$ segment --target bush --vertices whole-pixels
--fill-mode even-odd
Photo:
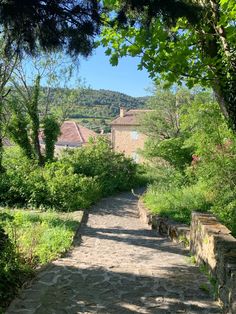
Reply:
[[[203,211],[209,211],[216,215],[220,221],[224,224],[236,235],[236,178],[235,174],[236,168],[236,144],[235,135],[229,128],[227,122],[219,109],[218,105],[213,101],[203,101],[204,97],[201,101],[197,100],[183,106],[180,112],[180,131],[178,139],[172,138],[162,140],[157,146],[153,145],[152,156],[152,161],[156,163],[156,170],[153,172],[154,180],[145,197],[145,200],[153,212],[184,222],[189,222],[190,216],[192,210]],[[194,158],[190,164],[192,153]]]
[[[8,221],[5,225],[4,228],[12,242],[14,242],[19,253],[25,264],[30,265],[31,269],[39,265],[44,264],[58,257],[62,253],[69,249],[71,245],[76,229],[78,228],[79,222],[67,216],[56,213],[45,213],[29,212],[22,210],[9,211],[5,210],[5,213],[11,212],[12,217],[13,219]]]
[[[23,210],[9,210],[5,209],[0,214],[0,302],[0,313],[7,306],[11,299],[16,295],[18,290],[26,279],[32,276],[35,268],[48,262],[56,258],[66,251],[71,247],[72,241],[79,224],[78,218],[75,220],[71,214],[30,212]]]
[[[71,211],[89,207],[93,203],[103,196],[119,191],[127,190],[137,184],[137,166],[129,159],[125,158],[123,154],[118,154],[112,151],[108,143],[104,139],[100,139],[95,143],[91,142],[88,146],[73,150],[69,150],[64,156],[57,161],[48,163],[43,167],[39,167],[37,163],[29,160],[21,154],[19,150],[12,148],[7,150],[4,155],[3,164],[6,170],[5,174],[1,174],[0,193],[0,203],[12,206],[21,206],[46,209],[51,208],[63,211]]]
[[[211,204],[204,192],[206,186],[199,184],[198,185],[188,186],[181,188],[174,188],[167,191],[160,191],[153,186],[149,187],[149,188],[144,197],[144,201],[153,213],[165,217],[172,219],[176,221],[189,224],[191,220],[191,215],[192,211],[199,211],[204,212],[210,209]]]
[[[6,215],[1,214],[0,217],[0,277],[0,312],[4,310],[2,309],[7,306],[10,300],[15,296],[25,277],[28,273],[27,269],[21,262],[19,256],[13,243],[5,231],[3,227],[4,221],[12,219],[11,215]]]
[[[236,191],[235,187],[234,189],[226,185],[224,186],[223,186],[221,190],[217,191],[217,193],[213,193],[214,197],[214,201],[211,210],[219,219],[222,223],[226,225],[232,232],[233,235],[236,236]]]
[[[62,161],[57,161],[59,162],[49,164],[45,167],[44,172],[44,176],[47,186],[47,190],[48,196],[50,200],[49,204],[57,209],[67,211],[77,210],[80,208],[87,208],[93,203],[99,199],[101,195],[101,191],[100,186],[96,177],[88,177],[81,174],[74,173],[73,167]]]
[[[54,208],[58,210],[69,211],[87,207],[99,198],[101,194],[99,184],[97,178],[86,177],[75,173],[73,168],[70,164],[62,162],[63,160],[47,164],[44,168],[40,167],[35,163],[33,163],[13,149],[7,152],[4,159],[4,165],[6,169],[6,173],[2,174],[0,199],[2,203],[9,205],[31,207],[35,208],[39,207],[46,208]],[[13,155],[9,155],[11,151]]]
[[[109,143],[105,138],[99,138],[96,142],[92,142],[87,146],[77,150],[70,150],[66,153],[62,159],[68,161],[66,162],[72,165],[76,174],[82,174],[86,176],[92,177],[96,177],[100,185],[103,197],[115,192],[116,191],[121,191],[126,190],[131,188],[138,183],[137,176],[137,166],[131,159],[127,158],[122,154],[118,154],[111,150]]]

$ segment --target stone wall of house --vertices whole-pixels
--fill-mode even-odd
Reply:
[[[209,214],[197,213],[193,213],[192,218],[190,232],[190,251],[195,257],[197,262],[205,264],[208,268],[213,276],[216,280],[216,286],[219,299],[222,303],[224,308],[224,313],[231,314],[236,313],[236,239],[231,234],[230,230],[220,223],[218,221],[215,216]]]
[[[113,126],[112,127],[112,142],[113,148],[116,152],[120,152],[125,154],[128,157],[132,158],[138,162],[143,162],[143,158],[139,155],[138,151],[139,149],[143,149],[145,140],[146,140],[146,136],[140,132],[138,127],[132,126],[119,125],[115,125]],[[135,134],[131,132],[137,132],[137,138],[134,137]]]
[[[223,225],[211,214],[194,212],[192,215],[191,226],[179,224],[168,219],[153,215],[146,207],[140,198],[138,205],[139,215],[143,222],[147,224],[152,228],[157,230],[160,234],[168,236],[173,241],[182,243],[186,246],[190,243],[190,253],[195,256],[196,262],[199,264],[204,264],[211,275],[215,282],[215,288],[217,296],[222,305],[224,314],[236,314],[236,240],[231,234],[230,230]]]

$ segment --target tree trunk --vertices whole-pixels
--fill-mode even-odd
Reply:
[[[0,175],[4,170],[2,165],[3,151],[3,137],[2,122],[2,110],[3,112],[2,105],[2,101],[0,101]]]
[[[32,140],[35,154],[39,164],[41,167],[43,164],[43,157],[41,153],[40,145],[39,140],[39,134],[40,126],[39,117],[38,106],[40,87],[40,75],[38,75],[35,81],[34,89],[33,94],[32,100],[29,103],[28,108],[29,112],[28,112],[31,119],[32,127]]]
[[[212,86],[221,109],[231,128],[236,132],[236,58],[229,44],[226,32],[224,28],[220,22],[221,15],[219,1],[217,0],[209,0],[210,8],[209,13],[208,26],[211,34],[210,39],[205,41],[206,46],[202,48],[205,53],[206,57],[212,58],[214,66],[212,68],[214,79]],[[217,64],[214,64],[214,60],[218,60]]]

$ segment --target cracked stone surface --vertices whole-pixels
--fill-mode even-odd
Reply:
[[[81,226],[82,242],[78,238],[75,242],[75,248],[64,258],[58,259],[38,274],[30,286],[22,291],[18,298],[13,301],[6,313],[10,314],[23,313],[27,314],[102,313],[112,314],[147,313],[169,314],[184,313],[195,314],[200,313],[205,314],[222,313],[209,292],[210,286],[206,277],[197,267],[190,264],[187,259],[187,251],[165,238],[158,236],[155,231],[151,230],[139,220],[137,210],[137,199],[129,193],[124,193],[115,197],[111,197],[103,200],[91,209],[87,223]]]

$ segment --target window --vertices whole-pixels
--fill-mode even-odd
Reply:
[[[136,131],[132,131],[131,134],[131,139],[133,140],[137,140],[139,136],[139,133]]]

